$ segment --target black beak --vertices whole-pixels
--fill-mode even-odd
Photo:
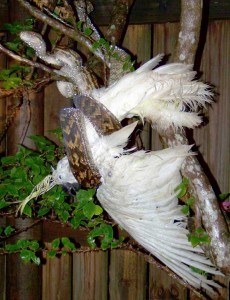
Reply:
[[[62,185],[63,190],[69,194],[71,196],[75,196],[77,191],[81,188],[79,183],[66,183]]]

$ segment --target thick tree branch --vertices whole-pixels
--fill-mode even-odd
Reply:
[[[175,59],[188,64],[194,64],[195,55],[197,50],[198,40],[199,42],[200,29],[202,17],[202,0],[190,0],[186,1],[182,0],[181,5],[180,30],[176,50]]]
[[[217,198],[211,185],[210,184],[208,179],[201,167],[197,157],[191,156],[185,159],[185,162],[182,167],[182,174],[190,180],[190,187],[193,195],[196,196],[196,210],[198,209],[200,213],[202,223],[211,239],[209,247],[204,247],[208,255],[212,260],[221,270],[224,274],[230,274],[230,237],[227,225],[219,207]],[[182,9],[181,14],[180,31],[174,60],[190,64],[194,64],[195,56],[199,39],[202,11],[202,1],[198,0],[182,0],[181,5]],[[168,144],[177,144],[181,143],[188,144],[188,141],[182,132],[175,134],[173,131],[169,131],[163,134]]]
[[[53,28],[60,31],[61,32],[68,37],[80,43],[85,46],[96,56],[105,63],[105,58],[101,51],[95,50],[92,49],[93,42],[87,37],[79,31],[75,30],[72,28],[50,17],[49,17],[37,8],[33,6],[28,2],[24,0],[17,0],[20,4],[22,6],[34,17],[39,20],[47,24]]]
[[[54,70],[42,64],[38,63],[34,61],[31,61],[18,55],[6,48],[1,44],[0,45],[0,51],[4,52],[6,54],[12,58],[22,63],[24,63],[32,67],[38,68],[46,72],[51,73],[55,73]]]

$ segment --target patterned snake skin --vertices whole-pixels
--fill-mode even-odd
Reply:
[[[82,188],[96,188],[100,183],[100,179],[101,177],[93,161],[92,154],[87,140],[85,124],[85,117],[90,121],[99,135],[100,136],[109,134],[120,129],[121,125],[120,123],[112,113],[101,104],[89,97],[81,95],[72,97],[76,108],[65,108],[60,111],[60,121],[67,155],[71,169],[75,177]]]

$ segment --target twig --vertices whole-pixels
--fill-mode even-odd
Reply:
[[[22,6],[33,16],[37,19],[49,25],[53,28],[60,31],[61,32],[70,38],[80,43],[89,49],[96,56],[105,63],[105,59],[104,55],[102,55],[101,51],[96,50],[94,51],[92,47],[93,44],[91,40],[79,31],[73,29],[63,24],[56,20],[49,17],[37,8],[33,6],[28,2],[24,0],[17,0],[21,6]]]
[[[50,73],[54,73],[54,70],[42,64],[35,62],[29,60],[18,55],[6,48],[1,44],[0,45],[0,51],[4,52],[6,54],[16,60],[26,64],[32,67],[35,67],[41,69],[46,72]]]

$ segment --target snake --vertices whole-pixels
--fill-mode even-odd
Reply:
[[[76,95],[72,98],[76,108],[63,108],[60,112],[60,121],[66,153],[68,158],[71,170],[73,174],[82,188],[95,188],[99,186],[101,182],[101,176],[93,160],[91,150],[87,138],[85,124],[85,117],[90,121],[100,137],[113,133],[121,128],[121,124],[117,119],[105,106],[89,96],[83,95]]]
[[[45,41],[39,33],[27,31],[20,32],[20,38],[31,47],[35,50],[37,56],[44,61],[58,68],[55,72],[66,77],[70,82],[61,81],[57,81],[57,86],[60,92],[66,97],[72,97],[75,108],[71,107],[62,109],[59,116],[63,135],[63,139],[71,170],[73,174],[82,188],[96,188],[100,183],[100,174],[93,160],[89,143],[87,139],[85,123],[87,118],[91,122],[100,137],[104,135],[110,134],[120,129],[121,125],[117,118],[102,104],[97,101],[89,95],[94,88],[98,88],[96,80],[93,76],[82,64],[82,60],[78,53],[69,49],[63,49],[57,48],[54,53],[47,52]],[[79,95],[76,94],[75,87],[77,87]]]

